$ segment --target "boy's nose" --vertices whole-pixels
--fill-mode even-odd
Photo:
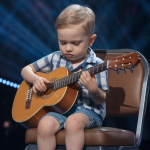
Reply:
[[[72,46],[69,44],[66,45],[66,50],[67,52],[71,52],[72,50]]]

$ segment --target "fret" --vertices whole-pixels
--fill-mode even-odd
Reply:
[[[71,83],[73,83],[74,82],[73,75],[71,77]]]
[[[70,78],[71,79],[69,76],[69,85],[71,82]]]
[[[94,70],[94,66],[93,69],[93,75],[95,71]]]
[[[54,87],[53,89],[55,92],[56,88],[56,81],[54,81]]]
[[[64,88],[66,80],[63,80],[62,88],[63,86]]]
[[[56,89],[58,89],[58,81],[56,81]]]
[[[75,82],[76,80],[76,75],[75,77]]]
[[[60,83],[58,79],[57,84],[57,89],[61,88],[60,87]]]
[[[68,83],[68,81],[66,77],[64,78],[63,79],[63,87],[67,85]]]
[[[57,89],[59,89],[59,80],[57,80]]]
[[[55,91],[57,88],[57,81],[55,81]]]
[[[60,84],[60,88],[64,87],[63,86],[63,80],[62,78],[59,82]]]
[[[68,84],[70,84],[70,77],[68,75],[68,79],[66,80],[68,80]]]
[[[76,82],[76,75],[74,75],[74,78]]]
[[[61,87],[64,87],[65,85],[65,79],[62,79],[62,83]]]
[[[62,88],[63,86],[63,80],[62,78],[59,82],[59,88]]]
[[[70,79],[71,79],[69,75],[68,77],[68,81],[70,85],[71,83]]]
[[[78,73],[78,79],[80,79],[80,73]]]
[[[98,72],[98,66],[96,66],[97,70],[97,74]]]
[[[80,77],[82,73],[82,72],[83,71],[79,72],[78,79],[80,79]]]
[[[66,80],[66,85],[68,85],[68,80]]]
[[[74,74],[71,75],[72,81],[73,84],[75,82],[74,78]]]

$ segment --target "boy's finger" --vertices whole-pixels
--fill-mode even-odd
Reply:
[[[42,78],[44,82],[49,83],[50,83],[50,81],[44,78]]]
[[[44,88],[45,90],[46,86],[44,83],[45,82],[40,82],[40,85],[39,86],[43,89]]]
[[[44,87],[43,86],[45,86],[44,83],[41,84],[40,82],[35,85],[36,90],[40,91],[41,92],[44,91]],[[43,85],[42,85],[43,84]]]
[[[89,72],[87,71],[85,72],[87,76],[91,76]]]
[[[80,83],[83,85],[85,85],[86,82],[83,76],[81,76],[79,81],[82,81]]]
[[[84,77],[86,77],[86,72],[84,70],[81,75]]]
[[[96,74],[92,75],[92,79],[95,79],[95,75]]]
[[[34,93],[38,93],[37,92],[35,88],[35,86],[33,86],[32,89]]]

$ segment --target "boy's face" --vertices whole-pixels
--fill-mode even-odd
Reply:
[[[90,38],[87,34],[85,30],[82,25],[83,24],[78,24],[80,25],[72,25],[71,27],[62,29],[58,29],[57,31],[58,37],[58,41],[60,50],[65,57],[70,60],[73,64],[82,62],[86,57],[88,54],[88,50],[87,52],[89,45],[90,47],[89,42]]]

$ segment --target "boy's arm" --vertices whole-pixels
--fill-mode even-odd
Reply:
[[[90,91],[91,98],[95,103],[100,104],[101,104],[105,101],[106,97],[106,91],[104,91],[98,88],[98,90],[92,93]]]
[[[86,71],[82,72],[82,73],[79,80],[82,85],[90,92],[91,98],[95,103],[100,104],[101,104],[105,101],[106,97],[106,91],[99,89],[97,85],[96,79],[92,77],[91,76],[88,71],[84,72]]]
[[[39,77],[35,74],[36,72],[36,71],[33,66],[33,64],[31,64],[23,68],[21,72],[21,77],[22,75],[23,79],[32,84],[33,84],[34,80]]]
[[[22,69],[21,74],[23,78],[23,79],[32,84],[33,84],[33,87],[32,88],[35,93],[38,91],[42,92],[46,90],[46,88],[45,83],[49,83],[50,82],[46,79],[35,74],[36,72],[36,71],[33,66],[33,64],[31,64],[27,66]]]

